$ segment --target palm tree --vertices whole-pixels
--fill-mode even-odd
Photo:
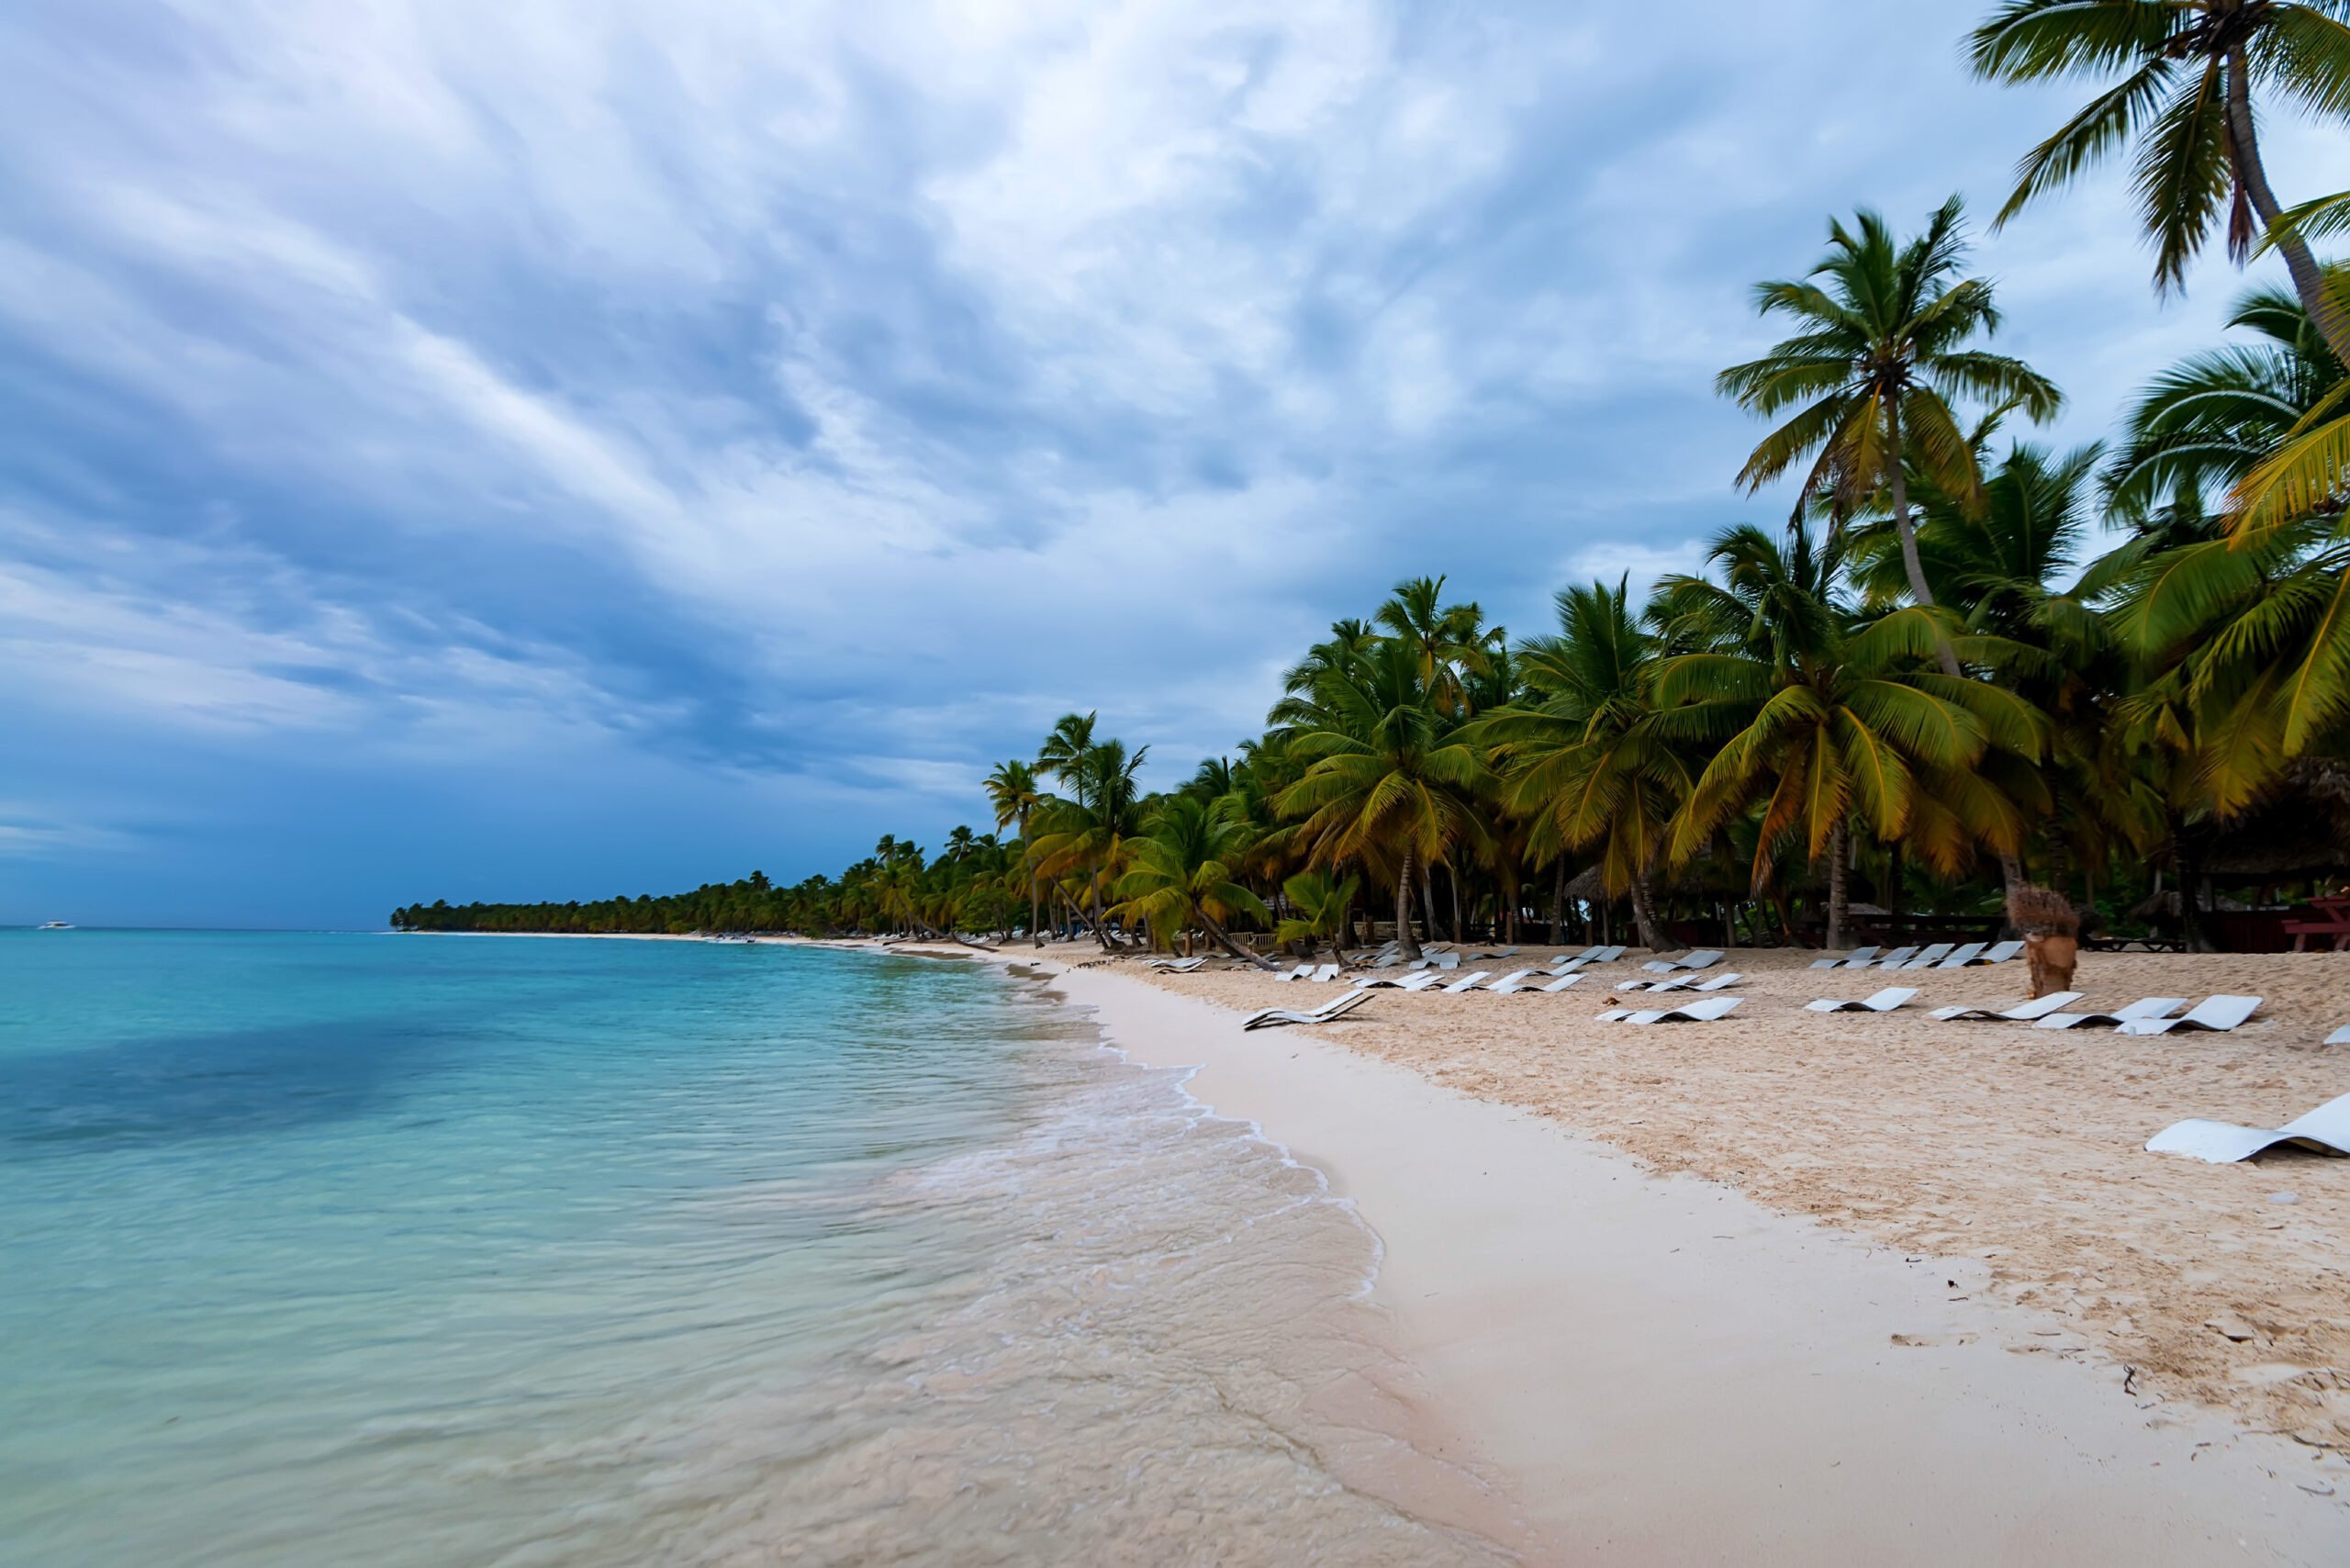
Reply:
[[[1407,957],[1420,956],[1409,916],[1415,870],[1441,858],[1453,843],[1483,843],[1487,833],[1476,809],[1476,795],[1491,779],[1476,751],[1446,733],[1438,700],[1422,676],[1420,650],[1403,641],[1382,639],[1348,674],[1332,674],[1316,685],[1310,719],[1316,726],[1293,734],[1289,747],[1310,765],[1277,802],[1283,814],[1304,819],[1299,834],[1315,867],[1371,855],[1395,868],[1396,936]]]
[[[2156,377],[2126,416],[2124,442],[2106,475],[2112,507],[2126,518],[2141,519],[2168,505],[2199,517],[2210,489],[2234,489],[2281,454],[2344,381],[2344,369],[2294,295],[2273,288],[2252,291],[2238,301],[2226,325],[2258,331],[2266,342],[2225,347],[2188,357]],[[2332,476],[2321,475],[2318,498],[2329,493]]]
[[[1414,578],[1397,585],[1390,599],[1376,612],[1375,622],[1414,650],[1421,677],[1442,711],[1449,715],[1460,711],[1469,698],[1463,676],[1483,674],[1489,669],[1490,635],[1484,627],[1482,610],[1475,603],[1443,605],[1441,598],[1445,577]]]
[[[1661,642],[1641,627],[1629,604],[1627,577],[1611,588],[1603,583],[1563,590],[1555,597],[1561,632],[1528,639],[1514,658],[1525,689],[1516,702],[1487,712],[1469,732],[1501,768],[1503,809],[1531,823],[1528,848],[1538,865],[1549,865],[1572,850],[1598,847],[1602,884],[1611,898],[1629,894],[1640,943],[1653,950],[1664,944],[1651,885],[1668,823],[1692,782],[1686,761],[1660,731],[1651,698]]]
[[[2338,360],[2350,364],[2350,319],[2329,292],[2306,241],[2286,225],[2263,168],[2251,99],[2255,84],[2305,112],[2333,119],[2350,118],[2350,4],[2338,0],[2009,0],[1971,36],[1972,62],[1978,75],[2011,84],[2065,76],[2127,73],[2021,161],[2017,187],[1999,215],[2001,224],[2042,193],[2063,185],[2126,141],[2138,143],[2134,180],[2144,232],[2155,243],[2155,286],[2164,292],[2183,285],[2187,263],[2205,244],[2223,202],[2227,205],[2229,253],[2241,263],[2265,228],[2284,252],[2297,294]]]
[[[1313,957],[1321,943],[1327,942],[1334,960],[1344,964],[1343,940],[1350,924],[1352,905],[1360,887],[1360,878],[1349,877],[1340,881],[1326,870],[1308,870],[1288,878],[1282,885],[1283,893],[1296,914],[1281,922],[1273,934],[1277,943],[1302,941],[1307,944],[1307,957]]]
[[[1143,801],[1136,776],[1150,749],[1147,745],[1129,755],[1122,742],[1113,739],[1089,744],[1081,754],[1060,766],[1058,771],[1072,786],[1076,800],[1055,804],[1037,848],[1039,869],[1056,878],[1081,864],[1088,870],[1091,885],[1091,915],[1081,913],[1105,948],[1114,946],[1102,922],[1102,879],[1105,870],[1117,865],[1124,842],[1136,831]],[[1091,734],[1090,715],[1083,734]]]
[[[1032,814],[1049,798],[1041,791],[1035,769],[1026,763],[1013,760],[1001,763],[986,777],[985,787],[998,829],[1015,825],[1022,843],[1023,865],[1031,909],[1029,926],[1033,946],[1043,946],[1034,840],[1029,830]]]
[[[1752,881],[1759,890],[1777,852],[1797,839],[1812,861],[1829,860],[1829,946],[1845,946],[1850,823],[1857,816],[1883,843],[1909,838],[1939,868],[1956,870],[1983,840],[2012,855],[2022,832],[2013,808],[1974,770],[1992,743],[2036,759],[2042,747],[2042,721],[2019,697],[1992,685],[1916,667],[1918,660],[1950,651],[1954,631],[1933,609],[1912,605],[1870,622],[1838,593],[1844,545],[1832,537],[1823,548],[1800,520],[1789,525],[1785,545],[1749,525],[1718,534],[1708,561],[1722,570],[1724,584],[1687,576],[1661,582],[1659,615],[1695,650],[1668,657],[1656,678],[1659,728],[1700,747],[1716,748],[1673,824],[1671,858],[1681,863],[1698,854],[1731,818],[1762,802]],[[1969,638],[1966,651],[1984,661],[1998,651]]]
[[[1930,218],[1926,232],[1901,245],[1878,214],[1863,209],[1852,231],[1831,219],[1830,253],[1806,280],[1760,283],[1754,294],[1762,314],[1789,316],[1804,329],[1760,359],[1721,371],[1716,388],[1765,418],[1800,405],[1799,410],[1757,446],[1738,478],[1751,493],[1815,453],[1796,510],[1822,499],[1841,522],[1881,491],[1886,492],[1913,599],[1922,607],[1936,602],[1918,557],[1907,483],[1913,468],[1965,508],[1979,506],[1981,482],[1972,444],[1962,431],[1951,404],[1963,397],[2020,409],[2036,421],[2052,417],[2062,405],[2058,389],[2020,361],[1966,347],[1975,337],[1994,334],[2000,320],[1987,280],[1953,278],[1964,252],[1960,198],[1954,196]],[[1959,670],[1946,648],[1941,655],[1947,675]]]
[[[1223,807],[1179,793],[1162,800],[1146,832],[1127,842],[1132,863],[1116,886],[1123,902],[1113,913],[1142,918],[1162,935],[1195,920],[1228,954],[1269,969],[1278,968],[1270,960],[1242,946],[1223,924],[1237,913],[1270,919],[1260,900],[1236,880],[1235,868],[1248,846],[1248,830]]]

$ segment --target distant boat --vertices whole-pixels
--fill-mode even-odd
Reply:
[[[38,929],[44,930],[69,930],[76,928],[70,923],[56,921],[52,921],[42,924]]]

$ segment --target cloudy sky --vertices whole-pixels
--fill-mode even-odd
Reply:
[[[838,868],[887,830],[936,836],[983,813],[977,779],[1070,709],[1092,709],[1172,778],[1259,726],[1280,668],[1335,617],[1365,613],[1398,577],[1437,572],[1516,630],[1539,629],[1562,581],[1690,566],[1711,530],[1785,511],[1729,484],[1757,429],[1709,392],[1712,373],[1768,342],[1747,287],[1814,262],[1829,214],[1868,203],[1912,225],[1953,190],[1987,217],[2018,155],[2080,96],[1974,84],[1957,46],[1976,8],[1894,0],[1664,0],[1644,6],[1147,0],[1093,5],[709,0],[28,0],[0,17],[0,922],[366,925],[410,898],[598,897]],[[2148,371],[2210,341],[2241,279],[2215,262],[2164,304],[2111,174],[1978,244],[2010,320],[2003,338],[2073,396],[2055,442],[2096,440]],[[2279,123],[2271,173],[2288,200],[2339,186],[2337,147]]]

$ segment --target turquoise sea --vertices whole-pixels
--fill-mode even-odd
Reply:
[[[1410,1384],[1362,1299],[1377,1243],[1318,1181],[1245,1127],[1201,1114],[1173,1074],[1129,1068],[1041,986],[990,967],[779,945],[385,935],[17,931],[0,943],[0,1561],[69,1568],[154,1565],[1465,1562],[1494,1560],[1481,1540],[1426,1522],[1384,1479],[1415,1472],[1381,1411]]]

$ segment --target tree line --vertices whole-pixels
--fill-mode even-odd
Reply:
[[[1341,621],[1289,671],[1266,728],[1164,795],[1140,788],[1145,756],[1077,713],[986,778],[994,832],[958,828],[934,857],[894,836],[843,873],[778,888],[760,875],[678,895],[561,904],[406,907],[392,921],[408,929],[968,933],[1081,929],[1105,946],[1205,941],[1259,963],[1266,938],[1305,951],[1342,946],[1376,914],[1409,952],[1431,934],[1628,926],[1653,948],[1694,919],[1736,940],[1845,944],[1855,911],[1992,915],[2020,884],[2053,886],[2108,927],[2169,923],[2199,946],[2231,890],[2262,902],[2350,869],[2350,273],[2315,258],[2311,242],[2350,224],[2350,193],[2282,206],[2262,169],[2255,110],[2263,104],[2350,118],[2350,5],[2012,0],[1971,37],[1977,72],[2004,83],[2086,74],[2116,80],[2025,159],[2000,220],[2125,149],[2163,291],[2220,228],[2238,262],[2277,250],[2288,285],[2246,292],[2228,320],[2245,336],[2161,369],[2122,411],[2113,441],[2057,452],[2019,434],[2065,406],[2047,376],[1989,346],[2002,324],[1991,280],[1967,274],[1963,207],[1955,196],[1907,237],[1873,211],[1830,223],[1826,252],[1807,274],[1756,285],[1756,308],[1789,335],[1716,384],[1768,428],[1737,478],[1749,494],[1795,475],[1798,499],[1783,524],[1722,529],[1699,571],[1664,577],[1636,601],[1627,577],[1563,588],[1550,627],[1516,639],[1432,577],[1403,582],[1367,621]]]

